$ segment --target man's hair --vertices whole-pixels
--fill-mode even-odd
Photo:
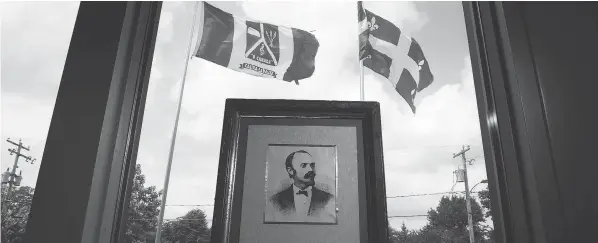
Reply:
[[[297,153],[303,153],[307,154],[311,156],[311,154],[304,150],[300,150],[293,152],[287,156],[285,163],[285,167],[286,169],[290,168],[294,170],[292,163],[294,156]]]

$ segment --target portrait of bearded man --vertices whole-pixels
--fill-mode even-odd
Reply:
[[[334,195],[316,187],[317,165],[318,161],[315,161],[312,155],[308,152],[304,150],[299,150],[289,154],[284,161],[286,173],[292,180],[292,184],[286,188],[273,195],[268,199],[271,206],[266,212],[265,217],[266,221],[281,222],[301,222],[336,223],[336,210],[334,202]]]

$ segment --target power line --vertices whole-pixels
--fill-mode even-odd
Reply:
[[[424,196],[439,195],[448,194],[465,193],[465,191],[449,191],[447,192],[442,192],[430,193],[418,194],[402,195],[386,197],[387,199],[398,198],[403,198],[420,196]],[[388,218],[402,218],[421,217],[425,217],[429,216],[426,214],[419,214],[417,215],[402,215],[388,216]],[[198,205],[190,204],[177,204],[179,205],[173,204],[175,205],[165,205],[168,206],[192,206],[196,207],[205,206],[213,206],[215,205],[207,204],[196,204]],[[164,219],[165,221],[174,220],[202,220],[200,219]],[[142,220],[140,221],[146,220],[151,221],[156,220],[158,219],[130,219],[133,220]]]
[[[213,206],[215,205],[209,204],[180,204],[176,205],[178,204],[174,204],[172,205],[166,205],[164,206],[171,207],[206,207]]]
[[[398,198],[403,198],[421,196],[426,196],[439,195],[448,194],[465,193],[465,191],[449,191],[447,192],[442,192],[430,193],[418,194],[402,195],[386,197],[387,199]],[[164,206],[175,207],[209,207],[215,205],[209,204],[173,204],[171,205],[166,205]],[[402,215],[388,216],[388,218],[402,218],[423,217],[427,217],[427,214],[420,214],[416,215]],[[200,220],[204,219],[164,219],[164,221],[171,221],[180,220],[185,221]],[[159,219],[129,219],[135,221],[155,221]],[[210,221],[212,220],[207,220]]]
[[[429,215],[425,214],[420,214],[418,215],[400,215],[388,216],[388,218],[401,218],[420,217],[426,217]],[[211,219],[191,218],[187,219],[162,219],[165,221],[192,221],[201,220],[212,221]],[[159,219],[153,218],[148,218],[144,219],[128,219],[131,221],[156,221]]]
[[[412,149],[416,148],[418,149],[437,148],[448,148],[461,147],[461,145],[408,145],[404,146],[397,146],[390,149],[399,150]],[[480,145],[476,145],[472,146],[469,146],[473,148],[478,148],[482,149],[484,148]]]
[[[439,195],[446,194],[463,193],[464,193],[464,191],[460,191],[456,192],[454,191],[451,191],[447,192],[439,192],[433,193],[417,194],[405,195],[391,196],[387,197],[387,199],[396,198],[404,198],[408,197],[423,196]]]
[[[163,219],[163,221],[191,221],[200,220],[213,221],[210,219],[191,218],[189,219]],[[147,219],[140,218],[142,219],[129,219],[127,220],[134,221],[158,221],[158,219],[154,218],[145,218]]]
[[[425,196],[438,195],[447,194],[464,193],[464,191],[450,191],[446,192],[440,192],[432,193],[416,194],[404,195],[392,196],[386,197],[387,199],[398,198],[414,197],[419,196]],[[166,205],[164,206],[171,207],[211,207],[215,205],[211,204],[172,204],[170,205]]]
[[[418,217],[426,217],[429,215],[425,214],[420,214],[422,215],[400,215],[392,216],[388,216],[388,218],[403,218]]]

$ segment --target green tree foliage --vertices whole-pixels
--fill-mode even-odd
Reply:
[[[389,230],[388,232],[389,238],[389,242],[391,243],[395,243],[404,242],[403,240],[402,242],[399,234],[400,232],[393,228],[389,226]]]
[[[136,165],[136,169],[128,213],[128,222],[126,226],[125,239],[125,243],[140,243],[153,242],[157,225],[157,217],[158,219],[161,192],[157,191],[155,186],[145,187],[145,177],[142,173],[140,165]],[[34,188],[24,186],[13,188],[10,197],[7,197],[7,186],[2,184],[2,204],[3,208],[2,212],[1,231],[1,242],[14,243],[18,243],[22,242],[25,233],[26,225],[34,192]]]
[[[441,199],[436,209],[432,209],[428,211],[428,218],[430,226],[451,229],[465,229],[468,224],[468,220],[466,208],[466,201],[464,197],[454,196],[448,197],[444,196]],[[473,224],[476,225],[484,221],[482,210],[479,204],[474,199],[470,199],[472,214]]]
[[[438,233],[442,242],[468,242],[469,238],[468,229],[468,219],[466,207],[466,198],[457,196],[445,197],[447,196],[441,198],[440,202],[436,209],[429,210],[428,215],[428,219],[429,223],[427,229]],[[474,236],[477,240],[482,238],[482,231],[480,225],[484,220],[481,206],[473,199],[470,199],[471,205],[472,217],[474,228]]]
[[[415,239],[416,233],[415,231],[409,231],[404,223],[402,223],[400,230],[397,230],[391,227],[390,226],[389,231],[390,243],[415,243]]]
[[[409,231],[408,231],[406,226],[403,221],[401,228],[399,232],[398,233],[398,239],[403,242],[410,242],[409,239],[411,238],[410,235],[413,234]]]
[[[205,213],[199,209],[193,209],[183,216],[174,221],[167,222],[164,226],[162,237],[162,243],[208,243],[210,240],[210,229],[207,222]]]
[[[435,209],[430,209],[427,216],[428,222],[422,229],[415,231],[408,231],[404,224],[401,226],[401,230],[397,231],[391,228],[390,233],[391,243],[428,243],[432,242],[437,243],[469,243],[467,211],[466,210],[466,201],[464,197],[453,196],[449,197],[442,197],[438,205]],[[484,232],[481,224],[484,220],[481,206],[473,199],[471,199],[472,216],[474,228],[474,235],[477,242],[485,242]]]
[[[492,210],[491,205],[490,194],[488,189],[485,189],[478,192],[478,196],[482,205],[486,211],[485,213],[485,217],[490,218],[492,218]]]
[[[26,225],[34,192],[34,189],[30,187],[24,186],[13,188],[9,198],[7,194],[8,190],[8,185],[2,185],[1,192],[2,203],[1,226],[1,242],[12,243],[19,243],[23,241]]]
[[[485,189],[478,192],[478,195],[480,199],[481,204],[485,210],[485,212],[484,216],[488,219],[492,220],[492,212],[490,194],[488,189]],[[483,227],[484,234],[488,240],[486,241],[489,242],[495,242],[493,241],[494,235],[494,229],[486,226],[487,227]]]
[[[145,177],[142,173],[140,164],[136,166],[136,167],[129,207],[128,212],[128,220],[125,233],[125,243],[140,243],[153,242],[157,226],[157,221],[159,214],[159,209],[161,202],[161,197],[162,192],[157,190],[154,186],[145,187]]]

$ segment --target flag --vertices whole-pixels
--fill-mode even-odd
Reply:
[[[202,2],[203,14],[200,26],[201,30],[200,40],[194,56],[198,57],[227,68],[259,77],[273,78],[288,81],[295,81],[298,85],[298,80],[308,78],[315,72],[315,57],[320,44],[313,34],[303,30],[243,19],[221,10],[207,3]]]
[[[420,45],[415,39],[405,36],[398,27],[389,21],[371,12],[363,7],[362,1],[358,1],[359,44],[359,57],[363,62],[364,67],[366,67],[386,78],[393,84],[397,93],[402,96],[415,114],[416,109],[414,100],[417,93],[427,87],[432,83],[434,78],[426,58]],[[415,72],[417,75],[417,82],[414,76]]]

